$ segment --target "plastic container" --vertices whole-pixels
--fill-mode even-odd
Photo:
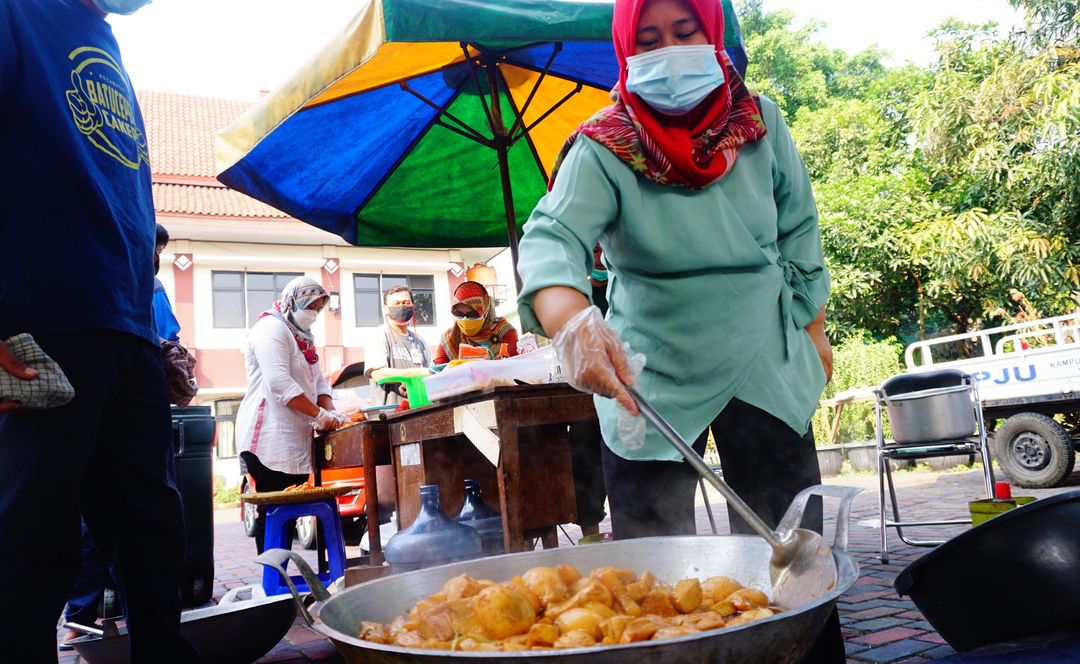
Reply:
[[[429,400],[435,401],[492,387],[514,385],[519,383],[536,384],[549,382],[551,360],[541,352],[527,355],[501,360],[478,360],[447,368],[441,372],[423,379]]]
[[[381,385],[387,383],[401,383],[406,389],[406,399],[409,403],[409,407],[414,408],[418,408],[432,403],[425,387],[425,377],[417,375],[405,376],[396,376],[386,375],[378,378],[377,383]]]
[[[480,534],[472,528],[452,520],[441,510],[438,484],[420,486],[420,510],[414,522],[407,528],[398,532],[388,541],[383,550],[385,558],[396,570],[408,571],[475,558],[481,556],[483,548]]]
[[[488,505],[483,498],[480,479],[468,479],[464,481],[465,494],[464,503],[455,520],[472,528],[480,534],[485,555],[500,554],[504,552],[502,520],[500,513]]]
[[[208,405],[183,408],[173,407],[171,414],[176,477],[175,482],[183,504],[186,539],[184,563],[180,589],[184,606],[198,607],[211,600],[214,582],[214,537],[212,452],[216,423]]]
[[[1027,504],[1036,501],[1035,497],[1029,496],[1017,496],[1006,499],[985,499],[968,502],[973,526],[977,526],[999,515],[1012,510],[1021,505]]]

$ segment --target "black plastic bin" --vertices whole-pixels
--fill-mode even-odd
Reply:
[[[181,581],[181,592],[184,606],[199,606],[209,602],[212,596],[214,576],[214,539],[212,451],[215,435],[215,420],[208,405],[172,409],[172,425],[176,472],[176,484],[182,499],[186,532],[186,544],[184,569]]]

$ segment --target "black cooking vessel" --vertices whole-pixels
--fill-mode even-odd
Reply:
[[[1020,638],[1063,626],[1080,624],[1080,491],[1072,491],[1031,503],[996,517],[950,540],[910,565],[897,576],[894,585],[900,595],[908,595],[943,638],[959,652],[989,644]]]

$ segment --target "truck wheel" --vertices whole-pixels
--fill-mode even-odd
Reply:
[[[1071,475],[1075,462],[1075,456],[1071,439],[1067,431],[1050,417],[1036,413],[1020,413],[1007,419],[994,435],[994,452],[1002,469],[1013,483],[1024,488],[1050,488],[1058,485]]]
[[[300,517],[296,521],[296,532],[298,541],[305,550],[315,550],[317,543],[317,521],[315,517],[311,516]]]
[[[241,503],[242,519],[245,535],[248,537],[255,537],[255,524],[257,516],[257,506],[251,503],[243,502]],[[242,493],[246,494],[255,492],[245,480],[242,487]]]

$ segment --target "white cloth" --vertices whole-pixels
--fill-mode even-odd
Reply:
[[[312,469],[311,444],[313,433],[310,417],[287,407],[289,401],[302,394],[315,404],[321,394],[331,395],[331,389],[321,371],[319,364],[309,364],[287,326],[275,317],[267,316],[258,320],[249,332],[245,354],[248,389],[237,413],[236,438],[239,451],[249,451],[270,469],[289,474],[309,473]]]
[[[428,367],[431,362],[430,353],[423,339],[407,327],[405,335],[393,331],[384,323],[364,348],[365,372],[369,375],[372,370],[383,368],[407,368]],[[396,394],[388,393],[372,379],[370,384],[371,398],[375,404],[398,404],[403,400]]]

